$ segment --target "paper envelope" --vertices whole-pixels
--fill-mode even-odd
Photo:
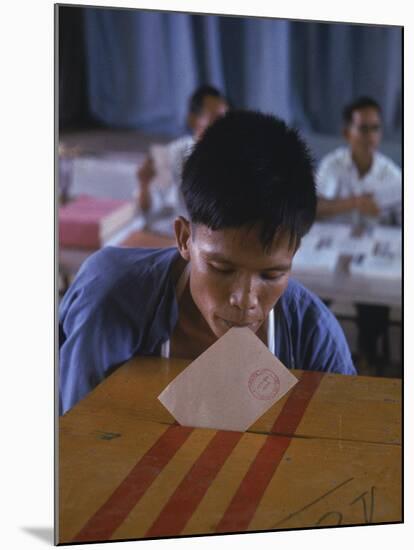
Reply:
[[[247,327],[231,329],[194,361],[170,383],[158,397],[161,402],[181,425],[193,427],[240,431],[244,431],[250,426],[277,401],[298,382],[297,378],[276,358],[256,335]]]

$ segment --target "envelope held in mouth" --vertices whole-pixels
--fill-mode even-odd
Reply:
[[[258,337],[247,327],[231,329],[195,360],[168,385],[158,397],[161,402],[180,424],[184,426],[239,431],[245,431],[278,400],[298,382],[297,378],[275,357]]]

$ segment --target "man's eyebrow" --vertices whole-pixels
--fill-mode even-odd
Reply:
[[[287,263],[283,263],[279,264],[278,265],[263,269],[262,271],[286,271],[290,270],[292,266],[291,262]]]
[[[204,252],[203,255],[205,259],[219,262],[224,263],[230,265],[235,265],[224,256],[219,253],[211,252]],[[289,271],[292,266],[292,262],[284,262],[286,263],[281,263],[273,266],[261,269],[260,271],[266,272],[269,271]]]
[[[215,252],[206,251],[202,251],[202,255],[206,258],[210,260],[214,260],[221,261],[227,263],[233,263],[230,261],[224,256],[219,253]]]

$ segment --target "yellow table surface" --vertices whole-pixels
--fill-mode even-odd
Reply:
[[[295,432],[295,436],[304,436],[384,443],[401,443],[401,381],[397,379],[356,376],[346,376],[335,374],[324,374],[300,424]],[[160,392],[191,362],[187,360],[152,358],[134,358],[116,371],[77,405],[76,411],[86,411],[98,410],[109,403],[114,414],[124,411],[133,418],[172,424],[174,419],[157,398]],[[273,425],[289,396],[290,392],[267,411],[248,431],[270,434]],[[291,370],[293,374],[300,379],[304,375],[311,378],[319,373]],[[289,432],[282,432],[287,435],[293,435]]]
[[[60,419],[59,446],[59,543],[251,531],[345,524],[363,524],[401,521],[401,384],[399,380],[311,373],[292,371],[301,381],[266,413],[246,433],[179,427],[157,399],[157,395],[190,362],[155,358],[139,358],[127,362]],[[290,420],[296,405],[303,408],[295,426]],[[308,391],[306,404],[299,405]]]

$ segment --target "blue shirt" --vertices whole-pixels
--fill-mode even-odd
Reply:
[[[106,247],[88,258],[82,266],[75,280],[63,298],[59,311],[60,374],[59,379],[60,415],[67,411],[120,365],[134,356],[156,356],[160,354],[161,346],[171,336],[178,319],[178,309],[171,269],[179,254],[177,248],[150,249]],[[320,299],[294,280],[290,278],[287,288],[275,307],[275,354],[287,368],[292,368],[349,374],[356,374],[343,332],[336,319]]]

